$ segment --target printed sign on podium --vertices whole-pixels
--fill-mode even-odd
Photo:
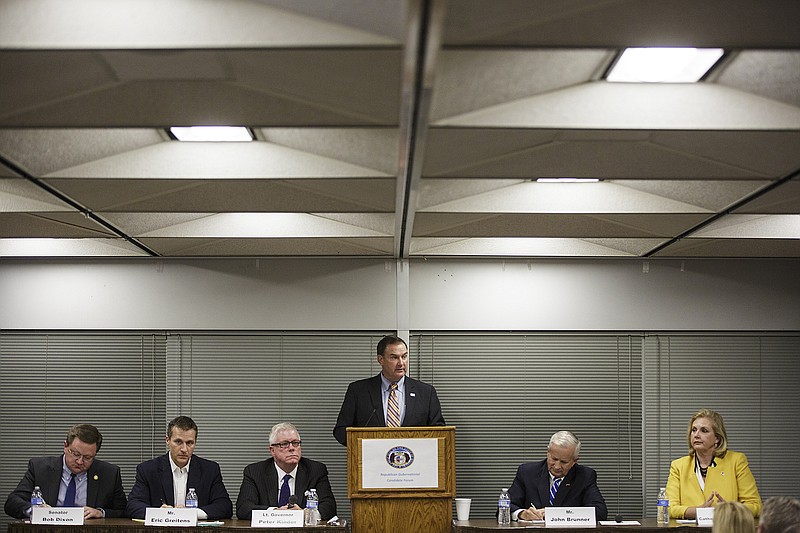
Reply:
[[[452,529],[452,501],[455,496],[455,426],[436,426],[432,427],[383,427],[347,428],[348,468],[348,496],[351,502],[352,520],[352,533],[373,533],[386,530],[385,524],[392,524],[392,533],[450,533]]]

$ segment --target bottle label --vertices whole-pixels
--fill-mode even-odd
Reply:
[[[186,500],[185,503],[185,507],[188,508],[197,508],[198,505],[196,500]]]
[[[667,499],[658,499],[657,502],[657,506],[662,507],[668,507],[669,505],[669,500]]]
[[[308,500],[307,503],[307,507],[311,509],[315,509],[318,508],[318,501],[314,500]]]
[[[44,504],[44,502],[43,498],[37,498],[35,497],[31,499],[31,504],[34,506],[39,506]]]
[[[498,501],[498,506],[502,508],[506,508],[510,507],[510,500],[509,500],[502,499]]]

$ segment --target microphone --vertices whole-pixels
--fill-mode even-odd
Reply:
[[[292,494],[293,495],[290,495],[288,500],[287,503],[287,507],[291,507],[294,505],[298,505],[299,503],[298,499],[296,495]]]
[[[369,418],[368,418],[366,423],[365,423],[364,427],[368,427],[374,416],[375,418],[376,416],[376,410],[377,409],[373,408]]]

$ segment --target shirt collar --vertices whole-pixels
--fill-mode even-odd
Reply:
[[[74,473],[68,468],[66,464],[65,458],[66,457],[62,456],[62,478],[68,479]],[[87,471],[75,475],[76,481],[82,481],[88,477],[88,469]]]
[[[283,471],[278,465],[275,461],[274,465],[278,475],[279,480],[282,480],[285,475],[288,474],[294,479],[296,479],[296,476],[298,468],[299,463],[295,467],[294,469],[289,472],[287,472]]]
[[[388,391],[390,386],[392,382],[391,382],[381,373],[380,375],[382,383],[382,389],[384,392]],[[402,392],[405,378],[404,375],[397,383],[397,390]]]
[[[170,453],[169,452],[167,453],[171,468],[170,469],[172,473],[175,473],[177,468],[178,470],[179,468],[173,460]],[[191,456],[188,461],[184,468],[185,472],[188,474],[191,461]]]

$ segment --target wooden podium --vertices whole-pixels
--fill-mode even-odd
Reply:
[[[431,427],[355,427],[347,428],[348,476],[348,496],[351,502],[352,533],[450,533],[452,529],[452,502],[455,495],[455,426],[435,426]],[[423,469],[420,475],[425,476],[424,487],[413,486],[419,481],[396,480],[391,476],[403,476],[415,461],[415,469]],[[398,481],[404,486],[389,486],[390,481]],[[434,468],[437,475],[431,476]]]

